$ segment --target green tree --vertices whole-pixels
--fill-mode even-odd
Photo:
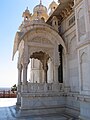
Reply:
[[[11,87],[11,91],[14,93],[16,90],[17,92],[17,88],[16,84]]]

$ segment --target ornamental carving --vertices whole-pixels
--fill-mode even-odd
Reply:
[[[37,37],[35,38],[34,38],[29,42],[33,42],[43,44],[52,44],[50,41],[45,38]]]
[[[51,48],[46,49],[48,48],[38,47],[30,47],[29,50],[29,58],[33,53],[42,51],[43,52],[49,55],[52,61],[54,61],[54,57],[53,53],[54,49],[49,49]]]

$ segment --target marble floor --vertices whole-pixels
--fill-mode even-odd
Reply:
[[[15,107],[16,99],[14,98],[0,98],[0,120],[75,120],[75,119],[68,117],[64,115],[56,114],[51,114],[36,116],[32,116],[28,117],[20,118],[15,117],[16,113]]]

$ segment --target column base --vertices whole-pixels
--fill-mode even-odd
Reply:
[[[16,102],[16,107],[19,108],[21,107],[21,103]]]

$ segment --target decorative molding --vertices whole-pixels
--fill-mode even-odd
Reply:
[[[29,50],[29,55],[30,57],[33,53],[42,51],[43,52],[49,55],[52,61],[54,62],[54,57],[53,53],[54,49],[49,48],[37,47],[30,47]]]
[[[79,3],[83,1],[84,0],[74,0],[74,7],[76,7]]]
[[[38,43],[43,44],[48,44],[52,45],[52,44],[48,39],[40,37],[35,37],[37,38],[33,38],[30,42]]]

